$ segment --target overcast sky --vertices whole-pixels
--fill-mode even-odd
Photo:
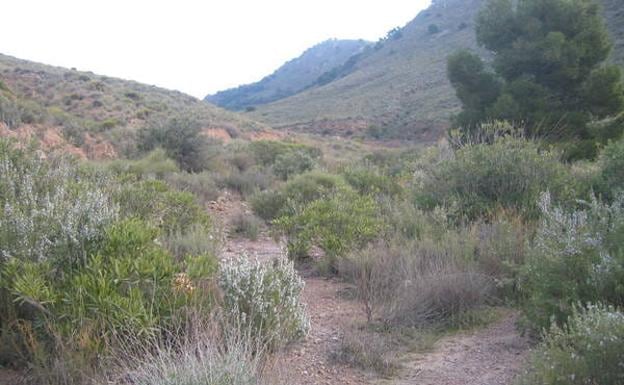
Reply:
[[[198,97],[223,89],[255,81],[269,74],[286,61],[300,55],[306,48],[329,38],[376,40],[395,26],[403,26],[430,4],[429,0],[153,0],[3,0],[1,8],[0,37],[0,52],[25,59],[139,81],[185,92]]]

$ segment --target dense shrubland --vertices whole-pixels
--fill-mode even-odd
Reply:
[[[156,354],[173,354],[191,359],[192,353],[181,349],[203,346],[205,362],[183,361],[179,365],[204,365],[205,375],[229,377],[232,365],[239,365],[241,375],[260,381],[264,354],[306,334],[308,321],[299,299],[302,282],[288,262],[281,260],[270,266],[252,266],[243,260],[220,264],[218,260],[220,234],[215,221],[209,217],[202,203],[213,198],[216,182],[212,175],[178,171],[181,166],[157,150],[136,161],[117,161],[102,164],[82,163],[69,158],[50,155],[44,159],[36,149],[21,148],[14,142],[2,140],[0,144],[0,278],[0,364],[26,368],[29,381],[45,384],[84,384],[104,375],[123,381],[118,371],[127,370],[137,373]],[[211,335],[192,335],[200,325],[210,325]],[[157,376],[180,367],[164,367],[146,374]],[[120,354],[127,367],[116,368]],[[240,350],[224,351],[231,343]],[[235,383],[250,383],[234,377]]]

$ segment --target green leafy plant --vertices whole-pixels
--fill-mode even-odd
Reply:
[[[554,324],[545,336],[544,340],[532,355],[527,373],[523,375],[520,384],[533,385],[578,385],[591,384],[612,385],[621,384],[624,379],[624,369],[622,365],[622,358],[624,354],[624,314],[613,307],[604,305],[589,305],[586,309],[579,306],[573,310],[566,326],[561,327]]]

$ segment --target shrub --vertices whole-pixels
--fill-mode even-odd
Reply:
[[[319,149],[305,145],[266,140],[259,141],[256,141],[249,144],[249,150],[254,156],[256,162],[264,166],[273,166],[280,156],[295,153],[299,153],[303,155],[307,155],[310,159],[315,160],[321,157],[321,154]]]
[[[39,159],[31,152],[14,149],[10,142],[0,140],[0,264],[3,260],[12,259],[23,261],[44,261],[49,260],[53,263],[69,263],[72,268],[82,263],[87,256],[90,247],[102,236],[104,228],[117,218],[118,210],[105,187],[111,181],[104,176],[91,178],[82,175],[71,162],[58,158],[52,158],[45,161]]]
[[[276,157],[273,167],[273,173],[281,179],[283,180],[287,180],[291,177],[313,169],[315,165],[315,160],[307,152],[297,151],[293,151],[281,154]]]
[[[183,231],[177,230],[167,233],[162,236],[162,242],[164,247],[175,256],[180,259],[189,256],[214,256],[218,255],[221,243],[220,237],[215,233],[214,229],[211,229],[202,224],[195,224]]]
[[[253,195],[250,199],[251,206],[256,214],[261,218],[267,221],[275,219],[281,215],[282,209],[286,206],[287,198],[284,193],[277,191],[264,191]]]
[[[347,183],[362,195],[383,195],[391,197],[397,197],[401,195],[402,191],[402,187],[398,184],[396,180],[371,167],[354,167],[347,169],[342,173]]]
[[[600,163],[602,168],[601,175],[601,184],[602,192],[608,197],[612,197],[613,192],[617,190],[624,190],[624,139],[620,139],[619,141],[609,143],[600,155]]]
[[[379,242],[359,251],[354,252],[341,260],[338,266],[341,274],[356,283],[358,296],[362,302],[369,321],[378,319],[390,325],[413,326],[425,326],[433,324],[444,324],[454,326],[470,320],[471,312],[486,304],[491,297],[493,285],[489,278],[469,266],[467,259],[471,252],[457,238],[448,237],[439,241],[427,240],[406,244],[405,240],[396,240],[389,243]]]
[[[375,238],[382,230],[382,223],[377,215],[377,207],[372,198],[359,196],[353,192],[346,191],[324,198],[315,200],[305,205],[295,207],[292,215],[283,216],[275,221],[276,225],[288,236],[288,254],[293,258],[299,258],[307,256],[307,252],[312,245],[318,245],[325,253],[327,259],[324,261],[331,269],[335,268],[336,259],[344,255],[353,248],[359,248]]]
[[[93,383],[97,385],[120,384],[153,385],[262,385],[274,385],[284,383],[271,377],[272,368],[267,364],[266,353],[267,347],[240,324],[230,324],[216,317],[198,320],[193,316],[185,328],[182,339],[155,341],[148,344],[139,345],[137,349],[127,349],[115,355],[115,364],[110,374],[101,380]]]
[[[244,197],[249,196],[260,191],[266,190],[270,185],[272,178],[270,174],[268,174],[261,170],[253,168],[240,173],[238,170],[233,170],[227,175],[220,180],[220,184],[224,187],[237,192]]]
[[[221,192],[218,187],[212,175],[207,172],[202,172],[200,173],[172,173],[165,176],[165,181],[176,190],[185,192],[189,192],[196,196],[201,203],[205,203],[211,201],[215,201],[219,196]]]
[[[256,240],[258,236],[262,223],[260,219],[251,214],[247,214],[242,212],[238,212],[231,218],[230,223],[231,230],[235,235],[242,236],[248,239],[252,240]]]
[[[171,328],[171,318],[192,293],[192,286],[178,287],[173,285],[176,274],[180,272],[171,256],[156,244],[157,230],[138,220],[128,220],[114,224],[107,228],[105,235],[85,261],[80,266],[54,265],[49,260],[39,261],[20,261],[12,258],[2,268],[2,289],[10,295],[15,311],[2,314],[19,314],[18,322],[31,324],[32,330],[20,329],[18,337],[22,344],[22,356],[39,364],[48,365],[50,357],[47,350],[50,345],[69,345],[83,353],[86,361],[95,360],[98,354],[108,351],[115,340],[130,336],[139,339],[147,339],[157,336],[160,331]]]
[[[396,356],[392,351],[392,344],[384,336],[364,331],[348,331],[341,338],[339,347],[331,355],[333,361],[357,367],[366,370],[372,369],[381,375],[387,377],[396,373],[399,368],[398,360]]]
[[[339,176],[334,175],[318,171],[312,171],[298,176],[287,183],[282,190],[291,204],[292,205],[304,205],[320,198],[329,196],[340,190],[344,190],[346,186],[345,181]]]
[[[227,315],[235,324],[241,322],[244,330],[249,329],[255,337],[274,348],[307,335],[309,327],[309,321],[305,313],[305,308],[299,299],[304,283],[295,270],[291,262],[282,257],[276,259],[270,264],[262,264],[250,261],[246,255],[238,259],[227,261],[222,264],[219,276],[219,285],[223,293],[223,305]]]
[[[601,305],[591,305],[586,309],[577,309],[573,311],[566,327],[561,327],[554,324],[538,349],[534,352],[530,361],[529,369],[522,379],[521,384],[534,385],[577,385],[592,384],[611,385],[622,384],[624,380],[624,368],[621,361],[624,356],[624,314],[612,307]]]
[[[620,194],[612,204],[604,204],[595,199],[585,204],[585,210],[567,210],[552,206],[549,194],[543,194],[540,203],[543,217],[528,256],[527,263],[522,273],[522,287],[528,297],[524,307],[524,313],[530,329],[537,330],[549,327],[552,320],[562,326],[572,312],[575,303],[601,302],[618,306],[624,305],[624,255],[621,243],[624,238],[624,194]]]
[[[125,173],[132,173],[137,175],[137,176],[150,178],[151,177],[162,178],[171,173],[174,173],[179,171],[177,164],[167,156],[164,150],[160,149],[155,149],[142,158],[134,161],[128,160],[116,160],[107,165],[112,171],[119,175],[123,175]]]
[[[166,151],[167,155],[176,161],[183,170],[191,172],[197,172],[208,168],[211,161],[219,150],[215,143],[209,138],[201,133],[201,126],[200,122],[188,118],[174,117],[165,122],[158,121],[154,122],[147,126],[139,132],[139,148],[144,151],[150,151],[156,148],[161,147]]]
[[[210,224],[210,219],[203,208],[197,204],[194,196],[190,193],[175,191],[170,189],[165,182],[153,180],[147,180],[127,184],[116,192],[116,198],[121,208],[121,212],[128,216],[135,216],[161,228],[166,235],[172,232],[184,232],[197,224],[208,228]]]
[[[495,138],[493,144],[468,144],[458,149],[452,158],[440,162],[438,166],[428,171],[428,175],[424,179],[422,188],[417,191],[417,200],[423,207],[433,207],[437,205],[455,206],[461,216],[465,216],[471,219],[491,214],[500,208],[517,211],[527,217],[536,217],[539,213],[537,202],[541,193],[547,189],[559,199],[564,200],[574,196],[574,184],[569,175],[568,169],[558,161],[557,156],[550,152],[540,150],[537,143],[512,137]]]

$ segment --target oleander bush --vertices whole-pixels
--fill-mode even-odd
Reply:
[[[622,244],[624,237],[624,194],[619,194],[612,203],[603,203],[594,198],[578,209],[567,209],[556,206],[551,200],[551,195],[544,193],[539,203],[543,215],[534,240],[528,253],[527,263],[523,269],[521,285],[527,297],[524,308],[528,328],[538,331],[549,327],[552,321],[559,325],[563,325],[571,314],[576,303],[602,302],[608,305],[624,306],[624,254]]]
[[[229,320],[234,324],[240,323],[243,330],[249,330],[252,335],[272,349],[276,348],[305,336],[309,328],[309,320],[305,312],[305,305],[300,302],[300,296],[304,283],[295,270],[292,261],[288,261],[285,257],[280,257],[269,263],[261,263],[257,261],[251,261],[247,255],[237,259],[223,262],[221,266],[218,278],[218,284],[222,291],[224,311]]]
[[[590,384],[615,385],[624,383],[624,366],[621,361],[624,356],[624,313],[613,306],[599,305],[578,306],[573,309],[566,325],[562,327],[554,324],[545,335],[544,340],[532,355],[527,373],[523,374],[520,384],[533,385],[581,385]]]

